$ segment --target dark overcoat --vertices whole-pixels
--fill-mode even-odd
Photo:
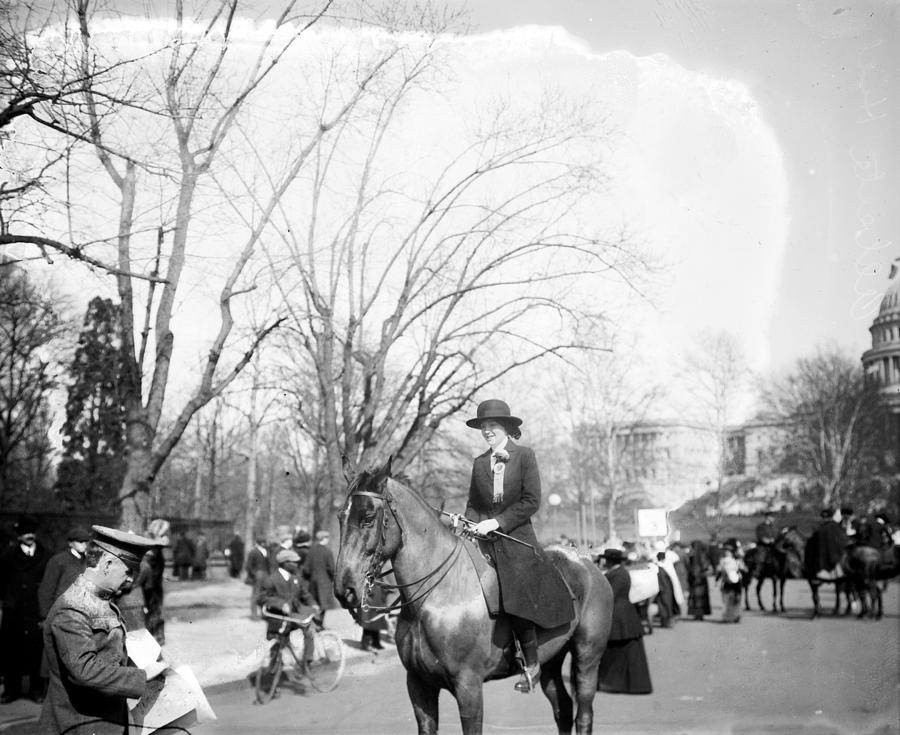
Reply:
[[[609,570],[605,573],[613,592],[613,613],[609,641],[618,641],[643,637],[643,626],[634,604],[629,601],[629,595],[631,583],[630,575],[627,569],[620,565]]]
[[[0,622],[0,675],[6,677],[8,690],[13,693],[19,684],[19,677],[24,674],[35,676],[40,674],[43,644],[40,626],[41,618],[38,591],[50,554],[38,543],[32,556],[25,555],[18,542],[0,555],[0,597],[3,613]]]
[[[530,519],[539,508],[541,499],[541,480],[534,451],[508,440],[505,449],[510,454],[503,476],[503,500],[497,504],[493,503],[493,475],[490,461],[491,449],[474,459],[465,518],[477,522],[493,518],[499,523],[499,531],[528,544],[534,549],[496,535],[481,545],[495,562],[500,588],[502,609],[509,614],[527,619],[544,628],[550,628],[566,624],[574,618],[571,594],[556,569],[543,557]]]
[[[38,592],[40,615],[42,619],[46,618],[53,603],[72,583],[86,568],[86,560],[84,555],[78,556],[69,548],[49,558]]]
[[[118,735],[128,732],[127,698],[140,698],[146,690],[146,675],[142,670],[128,665],[125,643],[125,628],[118,610],[111,602],[98,596],[96,588],[81,575],[51,606],[44,628],[44,640],[48,655],[50,678],[48,690],[39,721],[39,732],[43,734],[96,735]]]
[[[297,575],[290,575],[289,579],[284,578],[280,571],[273,571],[262,582],[255,602],[265,608],[272,608],[272,612],[283,614],[283,605],[289,605],[291,612],[300,613],[304,616],[311,613],[314,601],[304,581]],[[269,619],[267,623],[267,637],[274,635],[280,627],[283,621]]]
[[[835,520],[828,520],[823,523],[813,534],[808,541],[804,553],[805,576],[809,578],[815,577],[819,571],[831,571],[836,567],[843,557],[847,544],[847,537],[840,525]]]
[[[310,592],[323,610],[335,608],[336,602],[333,593],[334,567],[334,557],[330,548],[326,545],[319,543],[315,543],[310,546],[304,562],[304,575],[309,582]]]

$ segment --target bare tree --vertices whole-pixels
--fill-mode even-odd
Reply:
[[[552,95],[523,111],[507,100],[484,112],[458,150],[422,151],[418,167],[398,163],[404,132],[414,125],[402,115],[419,93],[430,93],[438,64],[433,46],[422,44],[402,48],[402,75],[381,84],[382,98],[370,97],[366,116],[344,119],[329,144],[319,147],[313,177],[291,193],[292,208],[278,225],[284,248],[267,247],[290,313],[285,362],[308,365],[304,423],[325,447],[332,488],[317,511],[321,518],[334,512],[342,454],[363,465],[391,452],[396,470],[404,470],[432,438],[442,422],[464,408],[489,385],[527,364],[583,346],[572,334],[572,323],[599,318],[604,291],[640,272],[643,264],[622,233],[611,236],[588,229],[579,215],[602,191],[604,180],[600,163],[585,154],[606,133],[585,108]]]
[[[715,523],[717,527],[721,521],[723,488],[728,466],[728,430],[740,401],[741,394],[748,384],[750,373],[745,356],[736,338],[727,332],[705,332],[700,334],[685,358],[684,383],[692,398],[688,411],[715,433],[717,447],[715,505]]]
[[[565,431],[569,437],[570,486],[576,490],[576,500],[585,521],[579,535],[583,538],[598,539],[598,504],[602,504],[606,538],[617,537],[617,518],[634,501],[645,499],[646,494],[637,479],[638,470],[651,460],[643,456],[635,441],[636,429],[657,406],[665,390],[643,370],[634,347],[625,348],[608,338],[609,351],[594,350],[574,359],[572,369],[562,372],[552,391],[554,405],[564,410],[558,412],[566,423]]]
[[[175,3],[174,30],[166,40],[141,49],[142,64],[126,65],[94,23],[98,11],[89,0],[75,0],[66,28],[66,45],[81,79],[79,106],[63,113],[82,116],[95,165],[83,153],[71,161],[67,195],[73,220],[68,229],[86,234],[78,240],[113,250],[117,290],[123,307],[122,334],[131,367],[131,390],[125,400],[128,413],[128,469],[118,498],[123,525],[137,528],[144,522],[144,499],[158,471],[197,411],[235,380],[262,341],[282,322],[276,313],[244,332],[234,329],[240,297],[255,289],[256,272],[249,268],[269,218],[287,188],[339,122],[350,114],[395,55],[392,49],[357,64],[347,95],[321,109],[319,116],[296,116],[295,147],[281,147],[280,169],[268,168],[270,190],[257,198],[239,240],[241,226],[226,230],[230,207],[241,206],[228,192],[228,172],[249,159],[246,136],[252,105],[269,103],[277,90],[271,80],[279,63],[295,54],[310,30],[331,12],[332,0],[301,10],[296,2],[286,0],[270,28],[246,42],[240,37],[238,0],[225,0],[200,8],[205,15],[192,18],[181,1]],[[203,267],[198,259],[212,238],[219,243],[222,267],[206,274],[205,288],[218,281],[218,318],[211,319],[207,357],[189,372],[197,376],[195,387],[179,406],[166,406],[167,387],[177,354],[173,324],[183,293],[186,270]],[[97,216],[95,191],[78,185],[80,175],[97,180],[96,163],[109,179],[103,195],[117,202],[117,222],[106,232],[107,216]],[[48,244],[31,234],[6,233],[2,242]],[[174,417],[161,434],[163,409]],[[67,134],[76,127],[74,123],[61,126]],[[113,68],[118,74],[99,74]]]
[[[887,425],[883,406],[879,403],[877,383],[867,383],[859,360],[844,353],[835,347],[819,347],[814,355],[799,359],[790,371],[771,380],[764,389],[763,400],[771,411],[790,425],[787,453],[796,461],[807,476],[820,486],[822,505],[839,504],[850,497],[855,485],[877,473]]]

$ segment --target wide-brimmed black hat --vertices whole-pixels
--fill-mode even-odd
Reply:
[[[157,544],[156,540],[136,534],[102,526],[94,525],[92,529],[92,541],[98,547],[117,557],[127,564],[137,566],[146,552]]]
[[[615,564],[616,563],[622,563],[626,561],[627,555],[624,550],[613,548],[608,548],[603,551],[602,558],[607,562]]]
[[[511,415],[509,405],[504,401],[497,399],[489,399],[480,403],[477,408],[476,417],[466,421],[466,425],[472,428],[479,429],[483,421],[488,420],[495,420],[510,424],[516,427],[520,426],[523,421],[519,418]]]

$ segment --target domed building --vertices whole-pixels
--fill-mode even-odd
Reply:
[[[872,347],[861,356],[866,377],[875,381],[881,386],[880,393],[892,413],[900,414],[900,277],[891,282],[881,302],[878,315],[874,320],[869,330],[872,338]]]

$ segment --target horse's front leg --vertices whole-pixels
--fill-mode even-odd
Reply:
[[[456,681],[453,693],[457,702],[463,735],[481,735],[483,726],[483,681],[481,677],[470,673]]]
[[[819,601],[818,586],[810,579],[809,582],[813,604],[813,609],[812,618],[814,619],[818,617],[819,611]]]
[[[784,591],[786,582],[786,578],[782,577],[780,579],[779,606],[779,608],[782,613],[786,612],[784,601]]]
[[[438,735],[439,711],[438,705],[440,689],[424,681],[412,671],[407,671],[407,690],[418,726],[418,735]]]
[[[759,607],[761,611],[765,611],[766,609],[761,596],[761,592],[764,582],[765,578],[761,576],[758,579],[756,587],[756,595]]]

